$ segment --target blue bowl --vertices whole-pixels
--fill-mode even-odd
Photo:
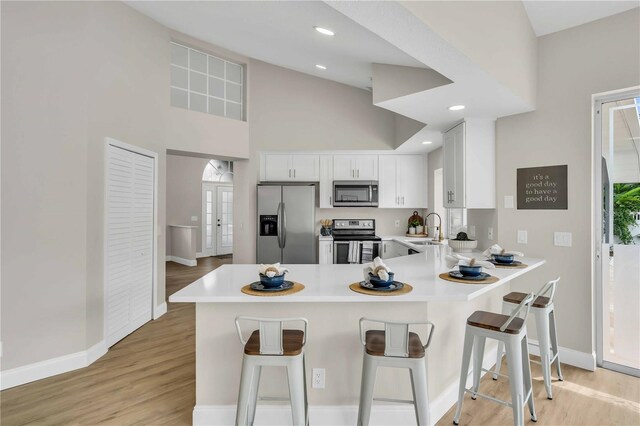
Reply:
[[[475,277],[480,275],[482,271],[482,267],[480,266],[467,266],[459,265],[459,270],[462,275],[466,276]]]
[[[514,255],[512,254],[497,254],[493,255],[494,259],[497,263],[510,264],[514,261]]]
[[[261,274],[259,274],[260,278],[260,283],[266,288],[273,288],[283,286],[285,274],[279,275],[277,275],[273,277],[269,277],[265,275]]]
[[[389,272],[389,279],[385,281],[377,276],[370,272],[369,275],[369,282],[375,287],[389,287],[394,281],[394,274],[393,272]]]

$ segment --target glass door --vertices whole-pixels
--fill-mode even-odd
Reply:
[[[596,253],[600,267],[597,275],[597,350],[598,364],[606,368],[640,377],[640,105],[640,97],[627,98],[610,99],[596,103],[596,121],[600,126],[596,125],[596,134],[601,144],[596,144],[596,152],[600,151],[599,172],[600,189],[599,203],[601,207],[597,223],[597,230]]]
[[[215,229],[214,225],[216,210],[215,212],[216,200],[216,185],[208,183],[202,183],[202,256],[216,256],[216,250]]]
[[[228,254],[232,253],[233,247],[233,186],[217,186],[217,216],[216,220],[217,224],[216,249],[218,255]]]

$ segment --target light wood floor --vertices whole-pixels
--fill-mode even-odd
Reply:
[[[45,425],[91,425],[100,424],[123,425],[189,425],[195,400],[195,310],[192,304],[168,304],[168,314],[155,321],[150,322],[111,348],[107,354],[89,367],[0,392],[1,426],[32,424]],[[564,382],[554,382],[554,401],[547,401],[539,366],[533,364],[535,401],[538,418],[536,425],[640,425],[640,379],[600,369],[593,373],[563,365]],[[512,425],[511,410],[488,401],[466,397],[460,425]],[[224,263],[230,263],[230,258],[204,258],[198,260],[198,266],[190,268],[171,262],[167,262],[167,295],[171,294]],[[509,388],[506,379],[495,382],[486,376],[481,385],[481,391],[503,399],[509,399]],[[454,407],[440,420],[439,425],[452,425]],[[533,424],[526,415],[526,424]]]

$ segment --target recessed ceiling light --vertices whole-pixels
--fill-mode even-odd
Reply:
[[[465,109],[465,106],[463,105],[454,105],[447,108],[451,111],[456,111]]]
[[[334,36],[335,34],[333,31],[322,27],[316,26],[314,26],[314,29],[318,32],[322,34],[330,36]]]
[[[326,70],[327,68],[326,66],[319,64],[314,65],[317,66],[315,67],[322,70]]]
[[[423,141],[422,144],[425,145],[432,144],[432,141]]]

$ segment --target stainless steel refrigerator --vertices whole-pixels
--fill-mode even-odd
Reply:
[[[315,213],[316,197],[316,185],[279,185],[259,184],[257,188],[258,223],[257,252],[257,263],[312,264],[316,263]]]

